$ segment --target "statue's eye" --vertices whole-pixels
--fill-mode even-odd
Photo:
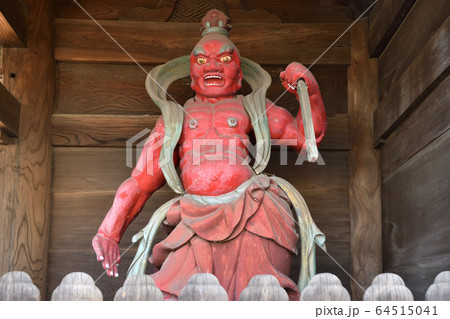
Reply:
[[[229,55],[221,57],[221,59],[220,59],[222,63],[227,63],[231,62],[231,58],[232,60],[231,56],[227,56]]]
[[[206,63],[206,59],[202,57],[198,57],[200,58],[197,58],[197,63],[201,65]]]

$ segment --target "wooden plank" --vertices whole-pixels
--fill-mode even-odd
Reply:
[[[164,21],[169,17],[174,5],[175,0],[130,0],[126,1],[116,0],[83,0],[80,4],[95,20],[117,20],[132,16],[132,15],[137,16],[137,11],[145,12],[147,17],[150,12],[153,12],[150,21]],[[56,18],[90,19],[88,15],[72,0],[57,0],[56,11]],[[166,7],[164,11],[160,10],[161,4]]]
[[[160,113],[159,109],[148,96],[144,86],[146,75],[137,65],[98,64],[70,63],[58,63],[58,70],[56,104],[55,113],[80,114],[136,115],[141,114],[155,115]],[[315,65],[311,70],[318,81],[326,108],[327,116],[332,117],[338,114],[347,113],[347,67],[340,65]],[[285,66],[277,65],[263,65],[264,69],[272,76],[272,83],[267,92],[267,98],[273,101],[277,100],[277,105],[284,107],[291,111],[293,115],[297,114],[299,107],[295,95],[291,94],[283,94],[285,90],[279,78],[280,71],[284,71]],[[175,82],[170,86],[168,91],[171,96],[182,105],[189,99],[193,97],[194,93],[190,87],[190,79],[186,78]],[[245,81],[240,93],[245,95],[252,91]],[[151,70],[155,65],[144,65],[145,70]]]
[[[290,0],[264,0],[266,1],[252,0],[241,1],[239,0],[225,0],[226,6],[231,18],[237,23],[244,22],[249,22],[248,19],[259,22],[273,22],[267,18],[273,16],[277,17],[282,23],[314,23],[327,22],[331,23],[338,22],[345,22],[349,24],[352,20],[348,16],[348,1],[334,0],[298,0],[294,3]]]
[[[382,271],[381,230],[381,208],[380,185],[381,187],[379,156],[377,151],[373,149],[373,123],[372,119],[373,111],[377,106],[378,81],[377,72],[377,59],[369,59],[368,50],[368,36],[367,19],[362,19],[351,29],[352,47],[352,63],[348,71],[348,88],[351,141],[349,180],[350,221],[351,227],[350,250],[352,254],[352,276],[359,284],[352,281],[352,298],[358,300],[362,300],[365,288],[369,287],[372,279]]]
[[[305,23],[297,24],[279,23],[273,24],[243,23],[234,25],[231,38],[239,49],[242,56],[249,57],[256,62],[268,64],[287,64],[295,60],[308,64],[313,63],[348,27],[348,23]],[[197,23],[155,22],[121,21],[103,20],[99,22],[111,35],[120,44],[140,63],[163,63],[180,56],[190,54],[193,47],[200,39]],[[78,19],[56,19],[55,48],[55,57],[59,61],[96,62],[114,62],[133,63],[130,59],[93,21]],[[349,64],[349,37],[346,33],[320,60],[319,64]],[[275,50],[261,50],[262,46],[268,48],[278,48]]]
[[[423,300],[426,290],[432,283],[435,276],[440,272],[448,269],[450,262],[450,253],[448,247],[450,240],[450,234],[448,227],[450,220],[450,196],[449,166],[450,158],[450,132],[449,130],[410,159],[383,181],[382,189],[383,199],[383,242],[384,270],[398,274],[404,279],[406,285],[413,292],[415,300]]]
[[[125,146],[127,140],[131,138],[145,129],[152,129],[158,119],[159,115],[106,115],[54,114],[52,117],[52,144],[55,146]],[[328,126],[326,138],[320,146],[320,149],[337,149],[346,150],[350,148],[349,131],[349,118],[345,115],[340,115],[328,119]]]
[[[71,194],[80,193],[103,192],[114,192],[124,180],[131,176],[132,168],[126,166],[126,150],[123,148],[102,148],[54,147],[53,188],[53,193],[66,193]]]
[[[26,47],[27,43],[28,14],[28,5],[22,0],[5,0],[0,2],[0,44],[4,47]]]
[[[379,0],[372,10],[369,16],[369,53],[371,57],[376,57],[381,54],[401,24],[416,0]]]
[[[447,106],[450,105],[450,79],[446,78],[431,94],[430,93],[412,114],[389,136],[381,149],[382,176],[384,180],[387,176],[450,128],[450,108]]]
[[[415,4],[412,8],[379,58],[379,72],[380,84],[379,88],[380,94],[380,102],[393,91],[391,90],[402,75],[419,53],[445,21],[450,14],[450,8],[446,1],[434,1],[432,6],[428,0],[417,0]],[[449,42],[447,38],[445,42]]]
[[[0,83],[0,130],[6,132],[9,136],[13,137],[17,137],[19,133],[20,119],[20,104],[12,94]]]
[[[11,238],[8,238],[9,270],[21,270],[27,272],[41,292],[45,294],[47,279],[47,259],[51,202],[51,169],[52,165],[51,150],[51,126],[50,119],[54,106],[55,64],[53,56],[53,22],[54,2],[45,0],[30,1],[29,12],[29,28],[27,49],[4,49],[5,86],[21,103],[18,152],[20,156],[20,164],[16,172],[18,179],[14,190],[9,189],[5,192],[16,194],[16,200],[14,208],[11,212]],[[15,74],[15,78],[11,78],[10,74]]]
[[[129,115],[125,116],[113,115],[70,115],[54,114],[52,117],[52,142],[54,146],[125,146],[127,140],[145,129],[152,129],[155,125],[159,115]]]
[[[375,135],[375,144],[378,145],[380,139],[385,139],[392,131],[448,74],[450,62],[448,58],[450,54],[450,43],[448,40],[448,36],[450,29],[450,18],[447,19],[420,52],[398,80],[392,86],[389,91],[389,95],[385,95],[380,101],[380,105],[375,111],[374,115]]]

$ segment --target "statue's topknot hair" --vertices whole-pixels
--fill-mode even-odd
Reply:
[[[225,15],[222,11],[216,9],[212,9],[206,13],[201,22],[202,27],[201,28],[202,33],[202,37],[207,34],[214,33],[218,33],[229,37],[228,31],[232,30],[232,20]]]

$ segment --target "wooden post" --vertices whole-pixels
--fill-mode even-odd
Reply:
[[[5,163],[6,175],[0,175],[0,196],[1,206],[0,217],[3,231],[0,235],[0,248],[2,252],[0,263],[2,273],[14,270],[22,270],[28,273],[41,291],[42,296],[45,296],[47,276],[47,261],[51,200],[51,185],[52,151],[50,138],[51,116],[54,106],[55,64],[53,48],[54,1],[42,0],[29,0],[28,38],[26,49],[4,48],[3,55],[4,85],[15,98],[21,102],[19,140],[17,145],[0,145],[0,171]]]
[[[351,231],[350,236],[350,248],[352,260],[352,268],[351,275],[359,284],[351,281],[351,290],[353,299],[362,300],[364,292],[359,285],[366,289],[374,277],[382,271],[382,240],[381,217],[381,197],[380,192],[381,184],[379,154],[373,145],[373,112],[378,104],[378,84],[377,59],[370,59],[368,48],[368,27],[367,19],[361,19],[351,30],[351,64],[348,70],[348,91],[351,134],[351,149],[349,157],[349,194]]]

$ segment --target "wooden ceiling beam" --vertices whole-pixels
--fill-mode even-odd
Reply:
[[[2,131],[11,137],[17,137],[19,133],[20,113],[20,104],[12,94],[0,83],[0,131]]]
[[[2,0],[0,3],[0,44],[5,47],[26,47],[27,43],[28,13],[28,7],[26,3],[21,0]]]

